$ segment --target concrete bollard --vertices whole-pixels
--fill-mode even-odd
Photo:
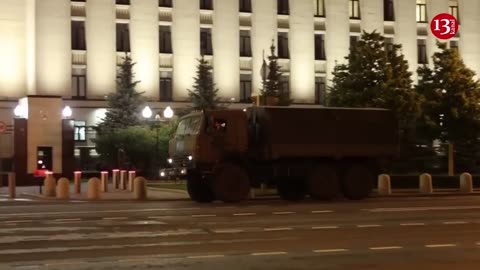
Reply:
[[[101,174],[101,191],[104,192],[108,192],[108,172],[106,171],[102,171]]]
[[[16,196],[16,182],[15,173],[10,172],[12,173],[8,173],[8,179],[9,193],[9,197],[11,198],[15,198]]]
[[[391,186],[391,179],[389,175],[387,174],[382,174],[378,176],[378,191],[379,195],[391,195],[392,191]]]
[[[425,194],[429,194],[433,193],[433,191],[432,178],[430,174],[425,173],[421,175],[420,176],[420,181],[419,186],[420,192]]]
[[[95,200],[100,198],[100,179],[99,179],[95,177],[94,178],[90,178],[88,182],[87,194],[87,198],[90,200]]]
[[[81,192],[81,180],[82,172],[80,171],[75,171],[74,174],[74,189],[76,194],[80,194]]]
[[[473,184],[472,175],[468,173],[464,173],[460,175],[460,191],[466,193],[472,193],[473,191]]]
[[[120,188],[121,190],[125,190],[126,188],[127,175],[127,171],[123,170],[121,171],[120,172]]]
[[[112,170],[112,177],[113,187],[114,189],[118,189],[119,187],[119,172],[121,172],[117,169],[113,169],[115,170]]]
[[[56,190],[56,181],[54,177],[52,172],[47,172],[46,175],[46,177],[44,181],[44,188],[43,195],[47,197],[55,197]]]
[[[129,171],[128,174],[128,189],[129,191],[133,191],[134,189],[134,180],[136,177],[136,172],[134,171]]]
[[[141,177],[138,177],[134,179],[134,189],[135,199],[138,200],[143,200],[147,199],[147,181],[145,178]]]
[[[56,189],[56,195],[58,199],[69,199],[70,195],[68,194],[70,193],[69,190],[70,184],[69,179],[65,178],[60,178],[57,184]]]

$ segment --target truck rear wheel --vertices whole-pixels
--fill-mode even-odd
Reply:
[[[187,190],[189,195],[192,200],[201,203],[207,203],[211,202],[215,200],[215,197],[213,191],[211,190],[210,185],[207,179],[202,179],[201,175],[197,174],[192,174],[187,176]]]
[[[340,185],[337,172],[333,166],[326,164],[321,164],[313,170],[308,178],[307,182],[309,195],[314,199],[321,200],[331,200],[337,197],[340,192]]]
[[[342,180],[342,187],[344,195],[349,199],[354,200],[359,200],[365,198],[369,196],[373,188],[374,176],[371,170],[367,167],[363,165],[357,164],[353,164],[347,171]]]
[[[286,178],[281,178],[277,180],[277,190],[279,195],[283,200],[294,201],[298,201],[303,200],[306,194],[306,187],[305,182],[300,179],[296,179],[290,178],[284,177]]]
[[[214,173],[213,188],[216,198],[225,202],[236,202],[241,201],[247,199],[250,190],[250,186],[249,177],[245,169],[241,166],[234,163],[228,162],[222,164],[215,169]]]

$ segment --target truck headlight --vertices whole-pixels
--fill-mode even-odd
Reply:
[[[169,164],[172,164],[173,163],[173,159],[171,158],[170,158],[167,160]]]
[[[193,156],[189,155],[191,156],[188,156],[188,160],[191,161],[193,160]]]
[[[181,172],[182,175],[186,175],[187,172],[186,169],[182,169]]]
[[[164,171],[161,171],[160,173],[160,177],[165,177],[165,175],[166,175]]]

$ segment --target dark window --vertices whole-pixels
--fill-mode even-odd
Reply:
[[[278,57],[281,58],[288,59],[289,57],[288,37],[288,33],[278,33]]]
[[[86,0],[70,0],[73,2],[86,2]]]
[[[247,74],[241,74],[240,77],[240,102],[246,103],[250,103],[251,101],[252,86],[251,75]]]
[[[200,35],[201,55],[213,55],[212,41],[211,30],[210,28],[202,28],[201,31]]]
[[[324,17],[325,15],[325,8],[324,4],[325,0],[314,0],[314,16],[319,17]]]
[[[123,5],[130,5],[130,0],[116,0],[116,4]]]
[[[290,88],[289,77],[287,76],[282,76],[280,80],[280,83],[279,87],[280,93],[284,94],[285,93],[290,93]]]
[[[355,48],[358,42],[360,37],[358,36],[350,36],[350,48]]]
[[[394,0],[384,0],[384,20],[387,21],[393,21],[395,20],[394,9]]]
[[[85,142],[86,140],[86,122],[84,121],[74,121],[74,140],[77,142]]]
[[[453,16],[459,21],[459,16],[458,1],[450,1],[449,12],[449,13]]]
[[[172,7],[172,0],[159,0],[159,6],[162,7]]]
[[[359,0],[350,0],[349,7],[349,15],[350,19],[360,19],[360,9]]]
[[[289,13],[289,0],[277,0],[277,4],[278,14],[283,15],[288,15]]]
[[[324,60],[326,59],[325,48],[325,42],[324,35],[320,34],[316,34],[315,37],[315,60]]]
[[[426,0],[417,0],[416,9],[416,18],[417,22],[423,22],[421,23],[427,22],[427,13]]]
[[[173,100],[173,96],[172,92],[173,87],[172,86],[172,81],[171,77],[172,77],[170,72],[161,72],[160,77],[160,101],[164,102],[168,102]]]
[[[251,47],[251,42],[250,31],[248,30],[241,30],[240,33],[240,56],[246,57],[250,57],[252,56]]]
[[[418,43],[418,63],[421,64],[427,64],[428,62],[426,45],[426,41],[424,40],[418,40],[417,45]]]
[[[450,41],[450,48],[453,49],[457,49],[457,51],[459,47],[458,46],[458,41]]]
[[[325,83],[325,78],[323,77],[316,77],[315,80],[315,104],[325,105],[326,90]]]
[[[394,46],[393,41],[393,39],[391,38],[385,38],[384,41],[385,50],[390,52],[393,51]]]
[[[127,24],[121,23],[117,23],[116,28],[116,35],[117,51],[120,52],[130,52],[130,44],[129,29],[129,25]]]
[[[239,11],[242,12],[249,12],[249,14],[252,10],[251,0],[240,0],[239,3]]]
[[[213,10],[213,0],[200,0],[200,9],[209,10]]]
[[[170,26],[160,26],[159,29],[159,43],[160,53],[172,53],[172,48],[171,33]]]
[[[86,99],[86,75],[72,75],[72,98],[75,99]]]
[[[72,49],[73,50],[86,50],[85,28],[85,22],[83,21],[72,21],[71,26]]]

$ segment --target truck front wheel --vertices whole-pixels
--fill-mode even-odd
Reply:
[[[189,195],[192,200],[197,202],[204,203],[208,203],[214,201],[215,197],[213,192],[210,187],[210,185],[207,179],[202,179],[201,175],[194,173],[187,175],[187,190]]]
[[[308,187],[308,191],[310,195],[313,199],[322,200],[330,200],[335,199],[340,192],[340,185],[338,177],[337,170],[333,166],[326,164],[321,164],[313,170],[309,176],[307,181]]]
[[[235,163],[230,162],[226,162],[218,166],[214,171],[213,188],[216,198],[225,202],[236,202],[241,201],[247,199],[250,189],[250,185],[248,173],[246,171],[243,167]]]
[[[342,180],[342,187],[344,195],[349,199],[354,200],[359,200],[365,198],[369,196],[373,188],[374,176],[371,170],[367,167],[363,165],[357,164],[353,164],[347,171],[344,176]]]
[[[278,195],[284,200],[294,201],[298,201],[303,200],[306,194],[306,187],[305,182],[300,179],[296,179],[288,177],[282,177],[277,180],[277,187]]]

